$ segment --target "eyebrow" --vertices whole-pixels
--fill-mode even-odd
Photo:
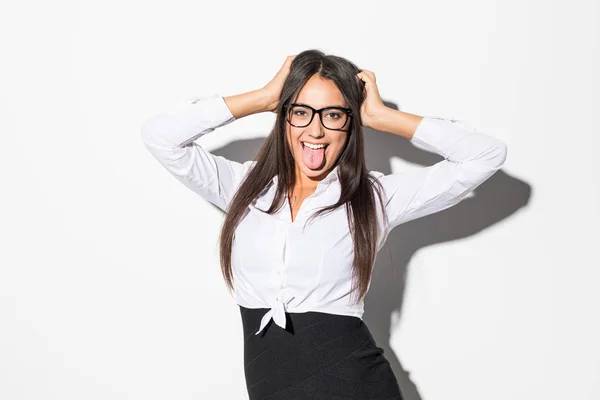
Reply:
[[[341,108],[343,109],[348,108],[341,105],[330,105],[322,108]],[[305,103],[297,102],[295,103],[297,104],[307,106],[309,106],[316,109],[318,108],[309,105]]]

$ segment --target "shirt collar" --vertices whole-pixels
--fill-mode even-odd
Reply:
[[[336,165],[328,174],[324,179],[320,181],[317,187],[324,185],[326,185],[332,182],[340,180],[339,179],[339,165]],[[275,175],[272,179],[272,181],[273,185],[277,185],[278,181],[278,175]]]

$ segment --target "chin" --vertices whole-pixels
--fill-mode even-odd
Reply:
[[[324,167],[323,167],[317,170],[313,170],[307,167],[306,165],[302,164],[301,168],[304,174],[309,177],[312,178],[317,178],[322,177],[324,178],[329,170],[329,167],[326,163]]]

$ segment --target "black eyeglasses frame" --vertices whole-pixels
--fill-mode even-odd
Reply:
[[[323,127],[330,130],[343,131],[349,121],[353,119],[352,110],[348,108],[332,106],[333,107],[325,107],[318,110],[312,107],[305,104],[299,103],[290,103],[284,108],[286,117],[286,121],[292,126],[302,128],[310,125],[315,115],[315,114],[319,114],[319,118],[321,123]],[[348,117],[344,124],[341,128],[333,129],[327,127],[323,122],[322,116],[322,112],[328,110],[333,110],[342,110],[346,113]],[[312,110],[312,114],[308,124],[302,126],[298,126],[291,123],[289,116],[289,112],[292,106],[300,106],[308,108]]]

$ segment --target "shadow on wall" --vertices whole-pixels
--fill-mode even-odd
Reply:
[[[464,238],[477,233],[509,216],[528,203],[531,195],[530,185],[500,170],[473,191],[474,196],[465,198],[459,203],[443,211],[401,224],[392,230],[382,248],[378,253],[369,291],[365,299],[365,311],[363,319],[371,332],[378,346],[382,348],[398,380],[405,400],[422,400],[422,396],[390,346],[390,339],[392,315],[396,315],[396,324],[401,316],[408,266],[414,254],[423,247],[448,241]],[[387,175],[392,173],[390,160],[394,157],[399,157],[411,163],[429,166],[443,159],[440,155],[421,150],[404,138],[392,134],[375,131],[368,128],[363,128],[365,133],[367,169],[374,171],[379,171]],[[210,152],[241,163],[253,159],[264,142],[263,138],[240,140]],[[385,106],[398,110],[398,105],[384,100]]]

